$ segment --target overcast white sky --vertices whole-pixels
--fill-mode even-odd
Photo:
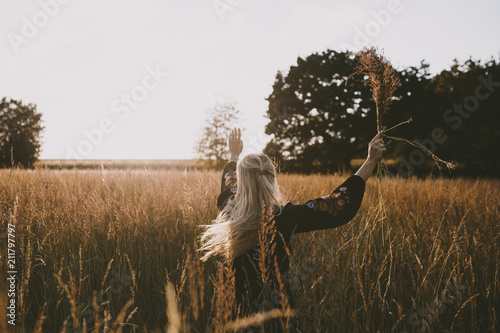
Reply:
[[[500,57],[500,19],[500,0],[461,1],[457,0],[435,1],[387,0],[381,1],[283,0],[279,1],[249,0],[197,0],[193,1],[137,0],[46,0],[34,1],[0,0],[0,95],[36,104],[46,127],[43,133],[41,158],[66,158],[70,156],[93,159],[146,159],[193,158],[193,147],[205,119],[206,111],[218,101],[234,101],[242,112],[240,127],[245,128],[246,154],[263,149],[267,139],[263,134],[268,98],[277,70],[286,70],[296,62],[297,57],[329,49],[340,50],[355,44],[355,38],[365,31],[369,43],[383,49],[387,57],[398,67],[418,65],[423,58],[431,64],[431,71],[435,73],[450,66],[454,58],[465,60],[470,56],[486,60]],[[125,95],[135,95],[127,103]]]

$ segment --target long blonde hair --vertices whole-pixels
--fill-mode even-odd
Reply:
[[[227,260],[233,259],[248,251],[258,240],[263,204],[268,208],[272,208],[276,215],[280,214],[285,201],[281,193],[277,182],[275,166],[269,157],[264,154],[248,154],[237,163],[237,192],[235,196],[229,199],[225,206],[211,225],[201,225],[207,229],[200,239],[201,243],[200,251],[207,251],[202,258],[202,262],[214,255],[222,255]]]

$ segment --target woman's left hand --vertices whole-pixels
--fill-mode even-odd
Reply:
[[[241,131],[240,129],[235,127],[233,129],[229,135],[229,148],[231,155],[240,155],[243,149],[243,143],[241,139]]]

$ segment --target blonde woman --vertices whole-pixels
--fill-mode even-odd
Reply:
[[[338,227],[347,223],[355,216],[362,202],[366,182],[386,149],[380,132],[369,142],[367,159],[355,174],[348,178],[328,195],[309,200],[302,204],[293,204],[284,200],[277,183],[275,167],[269,157],[264,154],[250,154],[238,160],[243,148],[240,128],[234,128],[229,135],[230,160],[224,169],[221,182],[221,191],[217,203],[220,212],[212,224],[208,226],[201,238],[202,245],[200,250],[205,252],[202,261],[216,255],[221,256],[227,261],[231,262],[235,271],[236,299],[242,315],[262,310],[269,310],[274,301],[262,299],[262,288],[259,282],[259,245],[258,241],[263,202],[267,208],[272,206],[276,230],[279,236],[274,238],[275,244],[274,251],[285,286],[286,296],[291,307],[294,306],[289,280],[286,276],[289,268],[289,259],[286,249],[291,250],[290,241],[293,235],[311,231]],[[281,307],[277,303],[275,307]]]

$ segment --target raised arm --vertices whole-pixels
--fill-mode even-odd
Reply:
[[[370,176],[375,166],[386,149],[381,138],[383,132],[379,132],[369,143],[368,154],[368,158],[355,174],[346,179],[342,184],[336,187],[330,195],[317,198],[298,205],[287,204],[284,217],[282,220],[285,225],[281,225],[281,230],[294,234],[338,227],[347,223],[354,218],[360,207],[364,194],[366,181]]]
[[[347,223],[353,218],[359,209],[364,195],[365,187],[365,182],[360,176],[352,175],[341,184],[334,189],[333,192],[329,195],[310,200],[302,204],[294,205],[289,202],[283,211],[284,215],[282,219],[283,224],[279,227],[284,233],[295,234],[338,227]]]
[[[361,177],[366,182],[373,172],[375,167],[382,157],[382,155],[386,150],[384,142],[382,138],[383,131],[381,131],[370,141],[368,149],[368,157],[362,165],[355,174],[356,175]]]
[[[229,135],[228,142],[230,153],[230,159],[228,163],[225,167],[222,175],[221,184],[221,192],[218,198],[217,202],[217,206],[219,210],[223,209],[228,199],[235,195],[237,191],[237,176],[236,169],[238,158],[242,151],[243,147],[243,143],[241,139],[241,130],[238,128],[234,128]]]

